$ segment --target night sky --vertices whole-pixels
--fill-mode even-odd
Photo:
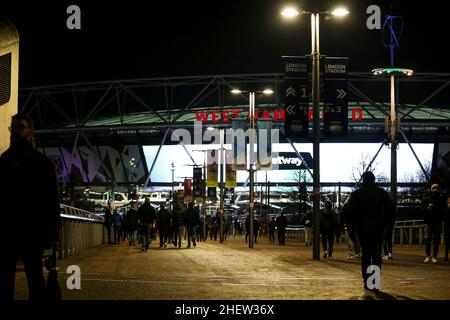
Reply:
[[[310,16],[298,16],[296,22],[286,23],[279,14],[286,1],[273,0],[181,1],[140,1],[130,0],[111,3],[96,1],[39,1],[32,3],[28,1],[18,0],[11,4],[0,3],[0,15],[7,17],[16,25],[20,35],[20,87],[88,81],[196,75],[261,73],[282,72],[281,55],[306,55],[311,51]],[[321,21],[320,26],[321,53],[331,56],[350,56],[350,72],[368,71],[376,67],[387,66],[389,62],[388,55],[382,44],[380,30],[368,30],[366,26],[366,7],[371,4],[379,4],[383,15],[391,11],[403,15],[405,24],[397,58],[397,65],[412,68],[417,72],[450,72],[450,46],[446,45],[449,19],[441,1],[428,1],[424,4],[408,1],[340,1],[349,9],[350,15],[340,20]],[[68,15],[65,8],[75,3],[81,7],[81,30],[69,30],[65,27]],[[334,7],[335,1],[299,1],[295,2],[305,10],[317,8],[326,9]]]

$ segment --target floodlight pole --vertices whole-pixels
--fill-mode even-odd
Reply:
[[[203,174],[203,185],[202,183],[203,203],[203,241],[205,242],[207,237],[206,234],[206,197],[207,193],[206,184],[207,179],[206,152],[208,151],[204,150],[203,153],[204,157]]]
[[[220,169],[220,230],[220,243],[224,242],[223,228],[224,208],[224,172],[225,162],[224,141],[224,129],[220,129],[220,162],[219,171]]]
[[[311,22],[312,50],[311,54],[312,58],[312,77],[313,119],[313,259],[320,259],[320,232],[319,228],[320,224],[320,149],[320,87],[320,60],[319,37],[319,13],[311,13]]]
[[[390,84],[391,106],[391,149],[391,198],[394,205],[395,211],[397,207],[397,157],[396,124],[395,96],[395,75],[391,73],[390,78]]]
[[[255,92],[249,92],[249,101],[250,123],[250,131],[249,135],[250,149],[250,154],[249,173],[250,177],[249,202],[249,226],[250,230],[248,231],[249,235],[249,248],[253,248],[254,244],[253,242],[254,232],[253,227],[254,229],[254,170],[254,166],[255,162],[254,155],[254,147],[255,139],[254,134],[255,120],[254,116],[255,110]]]
[[[174,175],[175,167],[174,162],[172,162],[171,167],[172,167],[171,172],[172,170],[172,195],[171,210],[174,210],[174,201],[175,197],[174,192]]]

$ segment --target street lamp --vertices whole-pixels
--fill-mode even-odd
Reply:
[[[378,68],[372,70],[373,75],[378,76],[385,76],[390,78],[390,127],[391,149],[391,197],[394,204],[396,211],[397,205],[397,151],[396,153],[397,148],[396,111],[395,104],[396,106],[395,95],[395,77],[408,77],[413,75],[413,69],[397,68],[391,67],[393,68]],[[400,125],[398,129],[400,130]]]
[[[290,8],[286,8],[280,13],[286,18],[291,18],[295,17],[301,13],[311,15],[311,33],[312,47],[311,51],[312,61],[312,72],[313,126],[313,259],[320,259],[320,236],[319,232],[320,218],[320,153],[320,125],[319,118],[320,96],[320,59],[319,36],[319,18],[321,14],[327,16],[331,15],[339,17],[345,16],[350,12],[343,8],[338,8],[332,11],[315,12],[299,11],[295,8]]]
[[[130,170],[131,180],[130,187],[133,198],[134,197],[133,192],[134,194],[136,190],[134,190],[134,175],[135,171],[134,171],[136,167],[135,159],[133,158],[131,158],[130,162],[129,160]]]
[[[253,230],[254,208],[254,174],[256,171],[255,167],[256,163],[254,148],[255,140],[254,132],[255,126],[255,93],[262,93],[266,95],[270,95],[273,94],[273,90],[267,89],[260,91],[242,91],[238,89],[233,89],[230,93],[236,94],[249,93],[249,115],[250,123],[249,130],[250,128],[249,137],[250,151],[249,172],[250,188],[249,192],[250,196],[249,203],[249,218],[250,222],[249,243],[249,248],[253,248]]]
[[[174,197],[175,199],[174,190],[174,178],[175,166],[174,162],[171,163],[172,179],[172,196],[171,209],[173,212],[174,208]]]

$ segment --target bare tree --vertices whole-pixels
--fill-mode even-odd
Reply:
[[[350,178],[353,182],[354,180],[356,184],[360,183],[361,178],[363,173],[369,170],[373,172],[376,178],[376,181],[381,182],[387,182],[388,178],[385,174],[376,172],[376,168],[379,166],[379,162],[375,161],[371,164],[372,160],[372,159],[369,154],[361,152],[359,161],[357,163],[352,166],[352,170]]]
[[[422,198],[423,194],[427,193],[429,189],[425,186],[410,185],[402,190],[402,191],[399,195],[399,199],[404,198],[404,202],[408,202],[417,200]],[[429,183],[428,179],[424,172],[420,168],[416,172],[405,174],[401,179],[402,182],[411,183]],[[429,177],[431,176],[432,162],[428,161],[423,164],[424,169]]]
[[[292,198],[296,207],[298,207],[299,214],[305,213],[306,209],[306,205],[308,201],[308,196],[307,183],[311,182],[312,180],[311,176],[307,171],[303,169],[291,171],[290,178],[291,181],[295,182],[297,186],[291,189]]]

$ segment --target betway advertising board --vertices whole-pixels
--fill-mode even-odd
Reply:
[[[312,157],[310,153],[306,153],[302,152],[300,153],[302,157],[305,162],[304,162],[298,157],[296,153],[292,152],[280,152],[272,155],[272,165],[278,165],[278,170],[291,170],[306,169],[306,167],[312,168]]]

